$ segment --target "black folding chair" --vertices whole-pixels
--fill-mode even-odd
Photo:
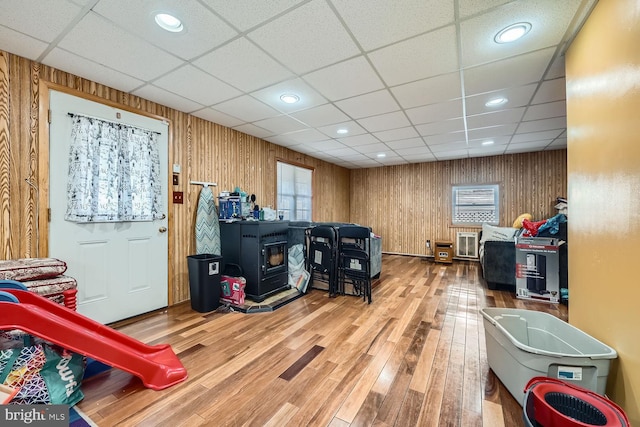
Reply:
[[[346,284],[351,284],[353,291],[352,295],[361,296],[370,304],[372,300],[372,296],[370,270],[370,234],[371,230],[368,227],[356,226],[341,226],[338,231],[339,259],[339,267],[338,290],[341,294],[346,294]]]
[[[308,229],[306,233],[308,244],[306,253],[307,257],[307,269],[310,274],[309,286],[313,288],[314,276],[328,281],[329,289],[329,296],[334,298],[337,294],[337,286],[338,282],[337,273],[337,232],[333,226],[319,225]]]

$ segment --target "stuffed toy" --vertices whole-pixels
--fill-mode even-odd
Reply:
[[[519,215],[515,220],[512,227],[518,229],[522,228],[523,227],[522,222],[525,218],[526,219],[530,221],[532,220],[532,215],[528,213],[524,213],[520,215]]]
[[[547,222],[547,220],[542,220],[534,222],[529,220],[525,218],[522,221],[523,228],[526,228],[522,235],[525,237],[533,237],[537,236],[539,228]]]

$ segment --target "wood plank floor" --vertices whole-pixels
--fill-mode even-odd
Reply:
[[[372,304],[368,305],[358,298],[346,296],[330,299],[325,291],[315,290],[274,312],[247,314],[221,311],[205,314],[193,311],[187,303],[112,326],[148,344],[170,343],[190,374],[188,380],[162,391],[145,390],[138,378],[114,369],[85,381],[83,385],[84,399],[78,406],[100,426],[420,426],[477,426],[494,427],[523,425],[521,408],[488,367],[482,318],[479,309],[487,306],[529,308],[549,312],[566,320],[567,306],[517,300],[511,291],[489,291],[481,277],[478,262],[456,261],[451,265],[438,264],[416,257],[384,255],[381,278],[374,283]]]

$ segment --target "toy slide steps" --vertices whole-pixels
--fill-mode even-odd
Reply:
[[[145,387],[160,391],[187,379],[187,371],[168,344],[149,346],[135,339],[31,292],[17,289],[2,289],[6,292],[14,296],[18,302],[8,302],[0,297],[0,329],[20,329],[70,350],[130,373],[140,378]]]

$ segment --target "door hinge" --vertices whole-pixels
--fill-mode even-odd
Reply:
[[[49,108],[48,113],[48,117],[47,119],[49,124],[51,124],[51,111]]]
[[[47,210],[47,214],[48,222],[51,222],[51,210],[49,207]]]

